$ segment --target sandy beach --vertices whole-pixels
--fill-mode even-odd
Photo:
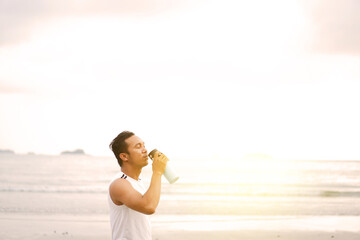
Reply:
[[[355,240],[360,238],[360,232],[359,227],[360,217],[323,216],[319,217],[303,216],[289,217],[271,217],[235,216],[177,215],[155,215],[151,216],[152,222],[153,240],[162,240],[171,239],[175,240],[186,239],[190,240],[213,239],[222,239],[226,240],[237,239],[262,240],[263,239],[292,239],[296,240],[305,239],[332,239]],[[0,235],[0,239],[18,240],[23,239],[35,240],[46,239],[50,239],[54,240],[61,239],[88,240],[111,239],[110,229],[107,215],[80,215],[76,216],[64,215],[41,215],[1,214],[0,219],[0,224],[2,228]]]

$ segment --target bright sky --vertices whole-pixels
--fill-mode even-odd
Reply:
[[[358,112],[360,100],[360,31],[359,20],[360,3],[354,0],[336,1],[299,1],[293,0],[259,1],[202,0],[194,1],[142,1],[53,1],[37,0],[28,6],[26,1],[0,1],[0,112],[0,149],[12,149],[19,154],[28,152],[57,154],[64,150],[83,149],[91,155],[112,155],[107,145],[122,130],[132,130],[146,142],[149,151],[154,146],[170,156],[185,157],[225,157],[240,158],[254,154],[266,154],[274,158],[293,159],[359,159],[360,116]]]

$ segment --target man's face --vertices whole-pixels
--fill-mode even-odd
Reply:
[[[140,138],[135,135],[132,136],[125,140],[128,146],[129,158],[128,160],[130,164],[135,165],[139,167],[143,167],[147,165],[148,165],[148,160],[147,151],[145,147],[144,143]]]

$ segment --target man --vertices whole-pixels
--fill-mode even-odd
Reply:
[[[161,188],[161,176],[165,170],[168,159],[163,153],[155,154],[152,166],[152,176],[149,188],[146,191],[139,176],[142,170],[148,163],[147,151],[143,141],[133,133],[128,131],[123,131],[111,142],[110,147],[119,163],[121,170],[110,183],[109,190],[108,200],[110,211],[110,220],[113,240],[120,240],[124,239],[131,240],[147,240],[152,239],[149,215],[154,213],[159,203]]]

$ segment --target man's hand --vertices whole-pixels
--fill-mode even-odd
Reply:
[[[158,152],[155,153],[153,158],[153,162],[152,166],[153,174],[158,174],[162,175],[164,173],[166,166],[168,160],[169,160],[165,155],[158,151]]]

